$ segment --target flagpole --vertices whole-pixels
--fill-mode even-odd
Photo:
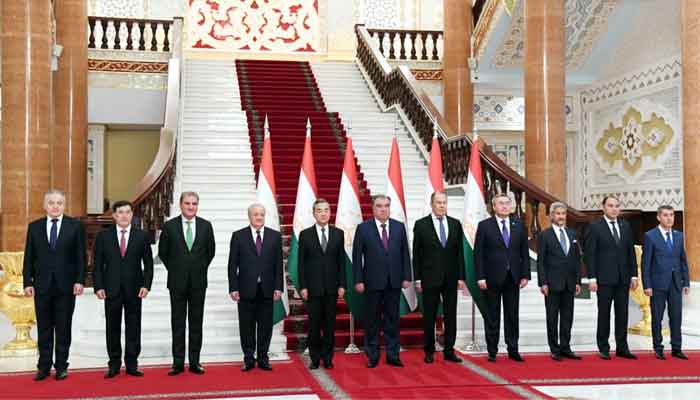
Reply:
[[[362,353],[358,347],[355,343],[355,332],[354,319],[354,315],[350,312],[350,324],[349,328],[350,332],[350,342],[343,352],[346,354],[357,354]],[[351,120],[347,119],[347,125],[346,129],[347,133],[347,137],[351,137],[352,128],[351,125]],[[346,290],[354,290],[354,288],[346,288]],[[349,303],[348,306],[348,312],[349,311]]]
[[[476,308],[474,298],[470,292],[470,297],[472,298],[471,305],[471,342],[466,346],[466,350],[470,352],[480,352],[480,347],[476,340]],[[478,146],[478,134],[477,127],[473,126],[474,131],[473,133],[472,146]]]

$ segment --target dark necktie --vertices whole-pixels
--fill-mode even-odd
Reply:
[[[382,238],[381,236],[382,241],[385,251],[388,251],[389,247],[389,239],[388,234],[386,228],[386,224],[381,224],[382,232]]]
[[[671,232],[666,232],[666,244],[670,251],[671,250],[672,252],[673,248],[673,245],[671,237]]]
[[[257,255],[260,256],[262,252],[262,239],[261,235],[260,230],[257,230],[257,236],[255,244],[256,246]]]
[[[501,220],[502,226],[502,236],[506,247],[509,247],[510,237],[508,228],[506,224],[506,220]]]
[[[442,247],[445,248],[447,243],[447,236],[444,224],[444,218],[442,217],[438,217],[439,224],[439,228],[440,240]]]
[[[613,237],[617,246],[618,245],[620,244],[620,236],[619,232],[617,228],[616,221],[610,221],[610,223],[612,227]]]
[[[49,244],[49,246],[51,250],[55,250],[56,246],[57,239],[58,233],[58,228],[57,224],[59,220],[55,218],[51,220],[52,224],[50,231]]]
[[[324,253],[326,252],[327,246],[327,241],[328,243],[327,237],[325,231],[325,227],[322,227],[321,230],[321,235],[322,233],[321,240],[321,246]]]
[[[125,239],[126,230],[124,229],[121,230],[120,248],[120,252],[122,257],[124,257],[126,253],[126,237]]]

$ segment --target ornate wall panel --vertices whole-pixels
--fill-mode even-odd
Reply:
[[[232,51],[266,51],[286,53],[295,52],[318,52],[321,47],[321,21],[318,0],[188,0],[185,14],[186,37],[185,44],[187,48],[205,48]]]
[[[579,98],[581,110],[581,132],[579,136],[580,166],[580,183],[579,206],[585,209],[596,209],[605,194],[615,193],[621,197],[626,208],[636,208],[653,211],[661,204],[668,203],[680,209],[683,205],[682,190],[682,179],[681,68],[680,60],[674,59],[597,85],[581,92]]]
[[[474,108],[474,116],[475,126],[481,130],[507,130],[524,131],[524,118],[525,114],[524,99],[522,96],[503,95],[475,95]],[[567,96],[565,99],[566,127],[568,131],[574,131],[578,129],[577,120],[573,97]]]

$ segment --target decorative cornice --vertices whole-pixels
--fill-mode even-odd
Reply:
[[[88,71],[113,72],[140,73],[146,73],[167,74],[168,70],[168,62],[143,62],[133,61],[111,60],[100,60],[88,59]]]
[[[473,32],[472,39],[473,53],[478,61],[483,54],[486,46],[486,39],[492,31],[496,21],[500,18],[505,9],[502,0],[488,0],[482,11],[480,18]]]

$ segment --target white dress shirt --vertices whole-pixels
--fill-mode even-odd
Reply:
[[[121,242],[121,238],[122,230],[126,230],[125,235],[125,242],[128,246],[129,241],[131,226],[131,224],[129,225],[125,228],[123,228],[117,224],[116,227],[117,237],[117,241],[119,245]]]
[[[189,224],[192,232],[192,236],[193,244],[196,237],[196,217],[192,217],[194,218],[188,220],[183,216],[181,217],[182,221],[183,233],[185,236],[187,231],[188,226],[188,222],[192,222]]]
[[[377,227],[380,239],[382,238],[382,225],[383,223],[379,221],[379,220],[375,218],[375,222]],[[385,224],[385,228],[387,233],[387,237],[390,237],[389,226],[389,219],[387,219],[387,221],[383,224]]]
[[[319,242],[322,246],[322,228],[325,232],[325,233],[327,241],[329,240],[329,224],[326,224],[326,225],[322,227],[321,225],[317,224],[315,224],[316,229]]]
[[[57,239],[60,232],[63,216],[63,214],[55,218],[47,215],[47,241],[50,242],[51,229],[53,224],[51,219],[58,219],[57,224]]]
[[[433,223],[438,239],[440,239],[440,222],[437,216],[433,213],[431,213]],[[446,215],[442,217],[442,220],[445,232],[445,239],[447,240],[449,237],[449,229],[448,224],[447,217]]]

